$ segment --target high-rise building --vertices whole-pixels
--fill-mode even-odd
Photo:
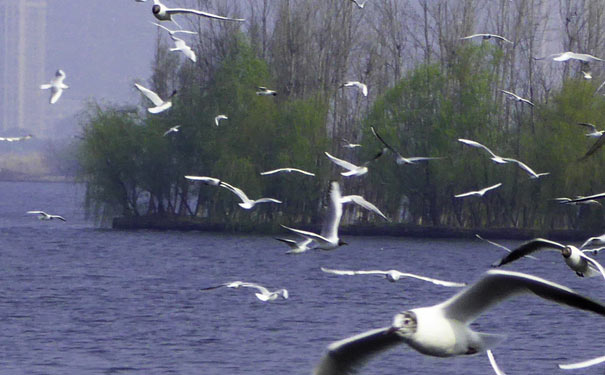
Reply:
[[[44,116],[45,110],[45,100],[40,94],[39,86],[52,78],[45,77],[46,29],[47,0],[0,0],[0,135],[4,135],[8,132],[28,131],[40,136],[46,136]]]

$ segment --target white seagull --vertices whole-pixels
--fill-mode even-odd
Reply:
[[[442,159],[442,157],[405,157],[400,153],[388,144],[384,140],[376,131],[372,126],[371,131],[380,142],[389,150],[396,156],[396,163],[399,165],[410,164],[414,164],[419,161],[424,161]]]
[[[345,172],[341,172],[341,175],[346,177],[355,176],[360,176],[366,174],[368,171],[367,165],[381,156],[383,152],[381,151],[372,159],[363,163],[360,167],[354,164],[344,160],[337,158],[326,152],[325,153],[328,158],[337,165],[343,168],[349,170]]]
[[[583,73],[583,78],[587,80],[591,80],[592,79],[592,75],[590,71],[589,72],[581,71],[582,75]]]
[[[599,138],[605,133],[605,130],[597,130],[596,126],[594,124],[581,122],[583,123],[577,123],[577,125],[583,126],[589,128],[590,132],[584,135],[588,137]]]
[[[453,197],[458,198],[459,198],[471,196],[476,196],[483,197],[486,192],[497,188],[501,186],[502,184],[503,183],[499,183],[482,189],[477,191],[472,191],[465,193],[458,194]]]
[[[175,47],[170,49],[170,51],[178,51],[182,52],[185,56],[191,60],[191,61],[196,62],[197,60],[195,52],[188,46],[184,40],[179,38],[174,35],[177,33],[196,34],[198,33],[190,31],[184,30],[171,30],[164,26],[156,23],[151,23],[153,24],[161,28],[162,28],[168,32],[171,38],[175,43]]]
[[[194,9],[178,8],[168,8],[158,0],[154,0],[154,4],[152,8],[152,12],[155,17],[161,21],[172,21],[172,16],[178,14],[191,14],[210,18],[214,19],[230,21],[237,21],[242,22],[246,20],[240,19],[230,18],[209,13]]]
[[[134,83],[135,87],[156,106],[148,108],[148,112],[153,114],[157,114],[162,112],[172,107],[172,102],[170,99],[178,92],[175,90],[173,91],[168,100],[165,101],[160,98],[158,94],[148,89],[137,83]]]
[[[563,364],[558,364],[558,368],[566,370],[578,369],[592,366],[605,362],[605,356],[595,358],[575,363]]]
[[[35,214],[39,215],[38,218],[40,220],[50,220],[57,219],[65,222],[67,220],[61,216],[57,215],[49,214],[43,211],[36,210],[34,211],[28,211],[25,213],[30,214]]]
[[[362,92],[363,96],[367,97],[368,93],[368,90],[367,85],[358,81],[348,81],[341,85],[340,88],[347,87],[357,87]]]
[[[467,285],[466,283],[453,282],[436,279],[414,274],[401,272],[397,270],[390,270],[386,271],[376,270],[361,270],[357,271],[347,270],[338,270],[321,267],[322,272],[338,275],[380,275],[389,281],[394,282],[403,277],[408,277],[430,282],[434,284],[449,287],[463,287]]]
[[[571,245],[565,245],[552,241],[540,238],[537,238],[526,242],[510,252],[507,256],[492,264],[492,267],[499,267],[539,250],[551,250],[560,251],[566,264],[580,277],[590,277],[600,275],[605,279],[605,271],[601,265],[595,260],[589,257],[576,247]]]
[[[258,86],[257,88],[256,95],[263,96],[276,96],[277,94],[277,92],[273,90],[267,89],[267,88],[262,86]]]
[[[490,349],[504,339],[504,335],[476,332],[470,328],[470,324],[486,310],[508,298],[520,294],[532,294],[572,307],[593,312],[605,316],[605,306],[598,302],[589,299],[564,286],[534,276],[516,272],[489,270],[482,279],[443,302],[433,306],[417,308],[396,314],[390,326],[371,330],[330,344],[327,351],[314,371],[314,375],[339,375],[350,374],[373,356],[399,344],[405,343],[422,354],[439,357],[448,357],[477,354]]]
[[[545,57],[539,58],[535,58],[536,60],[551,59],[555,61],[563,62],[572,59],[578,60],[589,63],[595,61],[604,61],[604,60],[589,54],[577,53],[572,52],[568,51],[569,52],[556,53]]]
[[[504,41],[508,43],[513,44],[513,42],[502,36],[496,34],[484,33],[476,33],[478,34],[474,34],[464,37],[459,38],[463,40],[469,39],[477,37],[480,37],[485,40],[493,38],[496,39]]]
[[[305,252],[311,249],[309,246],[313,240],[310,238],[303,238],[302,240],[298,241],[282,238],[274,238],[277,240],[284,243],[292,249],[288,251],[287,250],[286,254],[297,254]]]
[[[301,169],[295,168],[279,168],[273,170],[262,172],[259,174],[262,175],[262,176],[285,172],[288,173],[294,172],[302,174],[309,176],[315,176],[315,174]]]
[[[235,281],[201,289],[202,290],[211,290],[216,289],[221,287],[236,288],[245,287],[257,289],[260,293],[255,293],[255,296],[260,300],[265,302],[268,301],[272,301],[280,297],[284,299],[288,299],[289,295],[287,289],[279,289],[272,292],[266,288],[258,284],[254,283],[238,281]]]
[[[218,128],[220,120],[225,120],[229,118],[226,115],[222,114],[219,115],[217,115],[214,119],[215,124]]]
[[[50,104],[54,104],[58,101],[61,96],[64,89],[68,89],[70,87],[63,83],[63,82],[66,77],[65,71],[58,69],[55,74],[55,77],[48,84],[44,84],[40,85],[40,89],[50,89],[51,93],[50,100],[49,99]]]
[[[202,176],[185,176],[186,179],[201,181],[207,184],[218,186],[228,189],[243,201],[237,204],[244,209],[252,209],[256,204],[261,203],[283,203],[277,199],[271,198],[263,198],[252,200],[240,189],[218,179],[210,177]]]
[[[165,136],[173,132],[179,132],[179,127],[180,129],[181,125],[177,125],[175,126],[170,128],[162,134]]]
[[[344,138],[342,138],[343,146],[341,147],[345,148],[354,149],[352,148],[362,147],[362,145],[357,143],[354,143],[350,142]]]
[[[500,89],[500,91],[509,96],[507,97],[518,102],[528,104],[533,107],[534,105],[532,102],[527,99],[523,98],[512,92],[505,90]]]
[[[492,351],[488,349],[486,352],[491,365],[496,375],[506,375],[506,373],[502,371],[496,362],[494,357]]]
[[[281,226],[306,238],[310,238],[318,244],[317,248],[325,250],[331,250],[347,243],[338,238],[338,229],[343,211],[343,204],[352,202],[381,216],[386,220],[388,219],[376,206],[366,200],[362,196],[356,195],[342,196],[339,183],[333,180],[330,189],[330,204],[328,208],[327,216],[324,220],[323,226],[320,234],[292,228],[283,225]]]

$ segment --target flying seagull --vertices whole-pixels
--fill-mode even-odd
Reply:
[[[156,23],[152,23],[155,25],[167,31],[174,42],[176,47],[168,49],[171,51],[180,51],[188,58],[193,62],[196,62],[197,60],[195,52],[188,46],[184,40],[179,38],[175,36],[176,33],[197,34],[197,33],[191,31],[183,30],[177,30],[173,31],[162,25]]]
[[[169,8],[163,4],[158,0],[154,0],[154,4],[152,8],[152,12],[155,17],[161,21],[172,21],[172,16],[179,14],[190,14],[221,20],[242,22],[246,20],[240,19],[230,18],[209,13],[198,10],[193,9],[179,8]]]
[[[343,168],[349,170],[345,172],[341,172],[341,175],[346,177],[353,176],[360,176],[366,174],[368,171],[367,165],[373,161],[379,158],[384,153],[381,151],[372,158],[372,159],[366,162],[359,166],[344,160],[337,158],[326,152],[325,153],[328,158],[337,165]]]
[[[578,276],[583,277],[591,277],[601,274],[605,280],[605,271],[601,265],[595,260],[584,254],[584,252],[571,245],[565,245],[545,239],[537,238],[526,242],[515,249],[502,259],[492,264],[492,267],[498,267],[507,264],[532,253],[539,250],[551,250],[560,251],[568,267],[575,271]]]
[[[311,249],[309,246],[313,240],[306,237],[299,241],[282,238],[274,238],[277,240],[284,243],[292,249],[288,251],[287,250],[286,254],[297,254],[305,252]]]
[[[153,114],[157,114],[162,112],[172,107],[172,102],[170,99],[178,92],[175,90],[173,91],[168,100],[165,101],[160,98],[158,94],[148,89],[137,83],[134,83],[135,87],[156,106],[148,108],[148,112]]]
[[[237,204],[244,209],[252,209],[256,204],[261,203],[283,203],[277,199],[271,198],[261,198],[254,200],[250,199],[242,190],[227,183],[222,181],[215,178],[203,176],[185,176],[186,179],[205,182],[207,184],[218,186],[225,188],[233,193],[239,198],[243,201]]]
[[[396,156],[396,163],[399,165],[410,164],[414,164],[419,161],[423,161],[441,159],[443,158],[439,157],[405,157],[400,153],[388,144],[384,140],[376,131],[372,126],[371,130],[375,137],[389,150]]]
[[[255,296],[260,300],[264,302],[268,301],[272,301],[280,297],[284,299],[288,299],[289,295],[287,289],[279,289],[271,292],[265,287],[255,283],[245,282],[239,281],[235,281],[201,289],[202,290],[211,290],[223,287],[234,288],[236,289],[241,287],[245,287],[257,289],[259,292],[255,293]]]
[[[165,136],[173,132],[179,132],[179,127],[180,129],[181,125],[177,125],[175,126],[170,128],[162,134]]]
[[[357,87],[360,91],[361,89],[362,94],[367,97],[368,93],[368,90],[367,85],[358,81],[348,81],[341,85],[340,88],[347,87]]]
[[[219,115],[217,115],[214,119],[215,124],[218,128],[220,120],[225,120],[229,118],[226,115],[222,114]]]
[[[506,90],[502,90],[502,88],[500,91],[509,96],[507,97],[518,102],[528,104],[533,107],[534,105],[532,102],[527,99],[523,98],[512,92]]]
[[[262,176],[285,172],[288,173],[294,172],[302,174],[309,176],[315,176],[315,174],[307,171],[296,168],[281,168],[272,170],[268,171],[262,172],[259,174],[262,175]]]
[[[553,61],[557,61],[562,62],[567,61],[571,59],[578,60],[589,63],[595,61],[604,61],[604,60],[589,54],[577,53],[572,52],[568,51],[568,52],[557,53],[549,55],[545,57],[539,58],[535,58],[535,60],[552,59]]]
[[[448,357],[477,354],[492,348],[505,338],[502,335],[472,331],[470,324],[489,308],[517,294],[533,294],[546,299],[575,308],[589,311],[605,316],[605,305],[587,298],[564,286],[531,275],[515,272],[495,270],[489,270],[479,281],[445,301],[436,305],[409,310],[396,314],[390,326],[371,330],[330,344],[314,371],[314,375],[341,375],[350,374],[374,356],[399,344],[405,343],[422,354],[439,357]]]
[[[344,138],[342,138],[343,146],[341,147],[345,148],[354,149],[352,148],[362,147],[362,145],[357,143],[354,143],[350,142]]]
[[[596,126],[594,124],[581,122],[576,124],[582,126],[589,128],[590,132],[585,134],[585,136],[589,137],[600,138],[605,132],[605,130],[597,130]]]
[[[263,96],[276,96],[277,94],[277,92],[273,90],[267,89],[267,88],[262,86],[258,86],[257,88],[256,95]]]
[[[57,215],[49,214],[43,211],[36,210],[34,211],[28,211],[25,213],[30,214],[35,214],[39,215],[38,218],[40,220],[50,220],[57,219],[65,222],[67,220],[61,216]]]
[[[50,104],[54,104],[58,101],[61,96],[64,89],[68,89],[70,87],[63,83],[63,82],[66,77],[65,71],[58,69],[55,74],[55,77],[48,84],[44,84],[40,85],[40,89],[51,89],[51,94],[49,102]]]
[[[477,37],[480,37],[485,40],[493,38],[496,39],[501,40],[508,43],[513,44],[513,42],[502,36],[496,34],[484,33],[476,33],[478,34],[474,34],[464,37],[459,38],[463,40],[469,39]]]
[[[583,78],[587,80],[591,80],[592,79],[592,75],[590,71],[589,72],[581,71],[582,75],[583,73]]]
[[[486,192],[497,188],[501,186],[502,184],[503,183],[499,183],[482,189],[477,191],[471,191],[466,193],[458,194],[453,197],[458,198],[459,198],[471,196],[476,196],[483,197]]]
[[[338,275],[380,275],[392,282],[398,281],[401,277],[408,277],[430,282],[434,284],[449,287],[463,287],[467,285],[466,283],[451,282],[418,275],[410,273],[406,273],[395,270],[382,271],[380,270],[361,270],[357,271],[347,270],[338,270],[321,267],[322,272]]]
[[[283,225],[281,226],[304,237],[314,240],[318,245],[318,249],[329,250],[334,249],[347,243],[338,238],[338,229],[343,211],[342,204],[349,203],[354,203],[379,215],[388,221],[388,218],[374,205],[361,196],[357,195],[342,196],[339,183],[333,180],[330,187],[330,204],[328,208],[327,216],[324,220],[323,226],[320,234],[292,228]]]

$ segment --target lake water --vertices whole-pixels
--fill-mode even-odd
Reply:
[[[202,233],[198,232],[116,231],[100,229],[85,221],[81,207],[84,190],[76,185],[57,183],[0,183],[0,222],[0,374],[202,374],[206,375],[310,374],[329,343],[366,330],[389,325],[395,312],[433,304],[448,298],[458,290],[409,279],[391,283],[377,276],[338,276],[321,273],[320,267],[351,269],[396,269],[448,280],[474,282],[503,252],[476,240],[430,240],[347,236],[348,245],[331,252],[311,252],[296,256],[285,255],[286,248],[269,236]],[[483,314],[473,325],[477,330],[507,334],[507,340],[493,350],[498,363],[509,374],[565,372],[555,364],[605,355],[605,319],[597,315],[557,305],[532,296],[518,296]],[[440,359],[423,356],[404,344],[371,360],[359,373],[363,374],[489,374],[493,372],[485,354],[461,358]],[[541,252],[539,261],[523,258],[507,268],[530,273],[564,284],[599,301],[605,301],[605,283],[599,278],[581,279],[568,269],[556,252]],[[288,288],[291,298],[267,303],[258,301],[251,290],[222,288],[206,292],[198,289],[233,280],[257,282],[271,288]],[[39,209],[65,216],[68,222],[40,221],[24,212]],[[584,374],[603,374],[603,365],[576,372]],[[517,242],[503,241],[513,247]]]

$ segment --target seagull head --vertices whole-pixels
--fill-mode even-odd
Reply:
[[[574,246],[567,245],[569,246],[565,246],[565,247],[561,252],[564,258],[569,258],[572,254],[573,250],[572,247]]]
[[[412,311],[405,311],[395,315],[391,327],[387,330],[386,334],[395,333],[403,338],[408,338],[417,332],[417,318],[416,314]]]
[[[157,14],[161,12],[161,6],[158,4],[154,4],[156,5],[153,5],[152,9],[152,13],[157,15]]]

